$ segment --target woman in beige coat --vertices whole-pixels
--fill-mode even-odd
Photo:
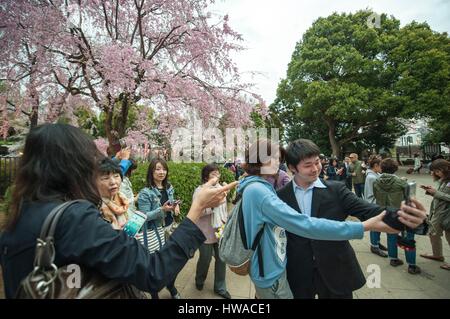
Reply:
[[[430,233],[429,233],[432,249],[432,255],[428,254],[420,254],[421,257],[442,262],[444,261],[442,242],[442,235],[445,234],[445,238],[450,246],[450,162],[443,159],[438,159],[433,161],[430,167],[430,170],[434,180],[438,182],[438,188],[436,189],[430,186],[421,185],[421,188],[425,189],[427,195],[433,196],[433,200],[431,204],[430,213],[428,220],[430,227]],[[450,264],[445,263],[440,267],[446,270],[450,270]]]

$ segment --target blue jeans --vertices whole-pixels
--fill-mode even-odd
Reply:
[[[398,259],[397,235],[398,234],[387,234],[388,255],[390,259]],[[405,252],[406,262],[410,265],[416,265],[416,250],[415,248],[411,250],[405,250]],[[414,239],[414,232],[407,231],[406,234],[406,238],[412,240]]]
[[[370,242],[372,247],[377,247],[378,249],[380,241],[380,237],[381,233],[380,232],[370,231]]]

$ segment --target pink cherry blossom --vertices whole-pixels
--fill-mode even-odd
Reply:
[[[228,126],[238,127],[249,125],[251,112],[256,104],[260,105],[257,111],[266,116],[267,108],[261,98],[251,92],[252,84],[242,82],[237,66],[231,58],[231,53],[242,51],[242,36],[229,26],[228,16],[218,17],[207,10],[212,0],[101,0],[81,1],[67,0],[39,1],[25,0],[19,1],[5,0],[0,7],[1,32],[0,41],[0,78],[7,82],[11,91],[4,94],[0,108],[2,112],[2,133],[7,129],[8,116],[4,112],[15,112],[27,117],[33,126],[42,121],[52,122],[64,114],[68,119],[73,109],[82,105],[105,112],[108,116],[105,125],[108,141],[112,143],[127,135],[130,140],[142,146],[147,142],[150,130],[157,128],[167,136],[174,128],[186,122],[188,113],[195,112],[205,123],[217,123],[223,119]],[[139,104],[156,110],[157,127],[153,127],[143,118],[129,132],[125,130],[126,121],[119,121],[117,127],[112,121],[112,115],[115,109],[126,118],[129,110]]]

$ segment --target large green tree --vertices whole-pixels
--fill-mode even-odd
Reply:
[[[395,87],[396,94],[405,97],[407,103],[403,116],[408,117],[422,117],[428,119],[431,132],[430,136],[432,141],[450,143],[450,40],[447,33],[434,32],[426,23],[419,23],[413,22],[400,30],[395,46],[390,53],[389,58],[392,67],[396,68],[399,75]]]
[[[368,23],[373,12],[365,10],[352,14],[333,14],[326,18],[318,18],[303,36],[302,40],[297,43],[287,70],[287,77],[280,82],[277,92],[277,98],[272,108],[279,116],[285,126],[285,136],[290,139],[317,135],[313,140],[327,136],[333,154],[340,156],[343,146],[360,141],[366,141],[367,145],[373,145],[377,148],[391,146],[397,137],[405,131],[399,117],[422,116],[425,106],[418,106],[426,97],[431,98],[432,90],[419,98],[406,89],[407,85],[406,76],[416,78],[422,76],[411,71],[415,64],[410,55],[420,55],[422,64],[430,63],[423,45],[415,45],[404,38],[406,33],[412,39],[423,37],[418,31],[424,31],[437,42],[448,41],[447,34],[440,35],[432,32],[426,24],[419,25],[414,23],[402,29],[398,20],[385,14],[381,15],[379,26]],[[419,86],[416,90],[424,90],[427,80],[421,78]],[[439,61],[446,55],[440,51],[433,56]],[[443,97],[438,103],[440,107],[447,98]],[[420,71],[426,73],[426,69]]]

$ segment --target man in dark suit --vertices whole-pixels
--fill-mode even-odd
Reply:
[[[287,232],[287,276],[290,287],[295,298],[314,298],[316,294],[321,298],[352,298],[352,292],[362,287],[365,283],[365,277],[356,258],[355,253],[348,241],[320,241],[304,238]],[[368,203],[359,198],[346,187],[344,183],[333,181],[323,181],[318,178],[321,168],[319,147],[309,140],[301,139],[289,144],[286,153],[286,160],[289,168],[294,174],[293,180],[284,187],[278,191],[278,197],[300,213],[315,217],[343,221],[350,215],[354,216],[363,221],[377,215],[384,210],[380,206]]]

